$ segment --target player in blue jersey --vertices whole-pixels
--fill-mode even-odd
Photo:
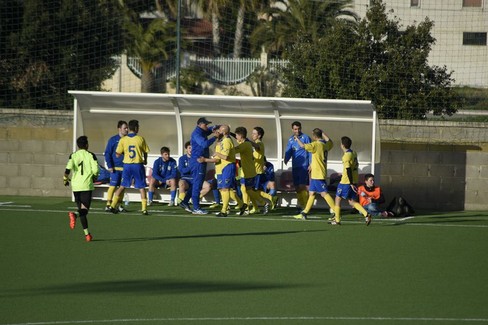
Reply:
[[[94,181],[97,177],[99,173],[99,168],[96,155],[88,151],[88,140],[86,136],[80,136],[77,141],[78,150],[70,155],[63,177],[64,185],[69,186],[70,182],[77,207],[77,212],[69,212],[70,223],[69,225],[71,229],[74,229],[76,224],[76,220],[79,216],[84,232],[86,241],[90,242],[93,238],[88,229],[88,221],[87,217],[90,207],[92,199],[92,193],[94,189]],[[71,172],[73,173],[71,180],[69,178]]]
[[[198,162],[199,157],[209,158],[209,148],[216,140],[218,136],[218,127],[209,127],[210,122],[204,117],[202,117],[197,120],[197,125],[193,132],[192,132],[190,141],[192,148],[192,153],[189,161],[191,169],[192,178],[191,197],[193,205],[192,214],[207,214],[209,212],[200,208],[200,194],[206,173],[207,164],[204,162]],[[180,206],[188,211],[190,198],[187,194],[184,199],[180,204]],[[213,134],[213,137],[209,138],[208,137]]]
[[[110,179],[109,188],[107,192],[107,200],[105,210],[106,211],[110,212],[110,207],[114,193],[117,187],[120,186],[121,182],[123,167],[123,155],[119,157],[116,156],[116,149],[120,139],[128,134],[128,126],[126,121],[121,120],[117,122],[118,134],[114,135],[109,139],[105,149],[104,156],[107,168],[110,173]],[[122,212],[126,210],[121,206],[119,206],[119,211]]]
[[[185,149],[186,153],[179,158],[178,163],[178,198],[177,203],[180,204],[184,199],[186,195],[187,191],[191,190],[192,180],[191,169],[189,161],[192,153],[192,149],[190,141],[185,142]],[[220,194],[217,188],[214,184],[217,181],[214,179],[208,179],[203,182],[202,188],[200,194],[200,198],[204,197],[211,189],[214,196],[214,204],[211,205],[210,208],[214,208],[220,206]],[[188,208],[188,212],[192,212],[192,210]]]
[[[170,201],[169,206],[174,206],[176,195],[177,171],[177,164],[176,160],[170,157],[170,149],[167,147],[162,147],[160,150],[161,156],[154,161],[153,165],[152,176],[149,183],[148,196],[148,205],[151,205],[154,197],[154,192],[157,187],[165,187],[170,189]]]
[[[308,191],[307,187],[309,184],[309,174],[310,170],[311,154],[299,145],[297,138],[304,144],[307,144],[311,142],[310,137],[302,132],[302,127],[300,121],[295,121],[291,124],[293,133],[289,139],[285,151],[284,163],[287,164],[290,159],[292,159],[292,168],[293,182],[297,195],[298,205],[301,211],[306,206],[308,199]]]
[[[264,170],[264,181],[262,184],[262,190],[270,194],[273,199],[272,199],[275,203],[275,207],[278,200],[278,199],[276,191],[276,187],[275,174],[274,166],[271,162],[267,161],[266,157],[264,157],[264,162],[265,162],[263,170]]]

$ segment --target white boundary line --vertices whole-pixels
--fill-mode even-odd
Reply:
[[[345,321],[349,320],[354,321],[383,321],[430,322],[488,322],[488,318],[462,318],[422,317],[370,317],[326,316],[322,317],[318,316],[274,317],[267,317],[202,317],[194,318],[190,317],[172,318],[154,318],[116,319],[94,320],[77,320],[55,321],[16,323],[4,323],[0,325],[47,325],[70,324],[85,324],[108,323],[143,322],[170,322],[193,321],[197,322],[206,321],[263,321],[306,321],[329,320],[340,320]]]
[[[285,215],[278,218],[263,217],[260,214],[258,218],[251,216],[244,216],[230,215],[224,218],[218,218],[212,213],[205,215],[193,215],[189,213],[184,215],[176,214],[171,211],[152,210],[148,210],[150,216],[143,216],[138,212],[124,212],[119,215],[138,215],[142,218],[163,216],[167,216],[183,218],[196,218],[200,219],[204,218],[219,219],[235,219],[242,220],[265,221],[276,221],[299,222],[307,222],[326,223],[327,221],[323,219],[312,219],[313,217],[305,221],[293,219],[293,215]],[[417,222],[404,223],[402,222],[408,219],[420,219],[424,217],[407,217],[409,218],[395,219],[373,219],[372,226],[376,223],[384,224],[393,223],[400,223],[404,226],[446,227],[465,228],[488,228],[488,225],[465,225],[441,223],[423,223]],[[17,206],[23,209],[13,208],[15,206],[0,205],[0,211],[10,211],[33,212],[37,213],[42,212],[66,213],[70,210],[76,210],[76,207],[68,207],[67,210],[59,210],[25,209],[26,206]],[[100,213],[109,215],[113,214],[104,211],[103,208],[91,208],[92,213]],[[346,220],[342,220],[342,224],[365,223],[362,221]],[[175,207],[176,210],[181,208]]]

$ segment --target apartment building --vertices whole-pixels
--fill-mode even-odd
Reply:
[[[435,23],[431,35],[436,38],[436,42],[432,49],[429,58],[429,65],[447,66],[448,71],[454,71],[452,76],[455,80],[455,85],[488,88],[488,48],[487,44],[488,22],[488,0],[383,0],[387,10],[394,9],[393,15],[399,18],[404,26],[417,24],[427,17]],[[355,0],[354,9],[360,16],[364,17],[371,0]]]

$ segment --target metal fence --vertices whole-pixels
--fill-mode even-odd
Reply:
[[[193,65],[200,67],[204,70],[210,80],[216,83],[226,85],[237,84],[246,80],[255,70],[263,65],[260,59],[244,58],[224,58],[194,57],[187,60],[186,67]],[[165,61],[152,70],[156,79],[165,80],[170,80],[176,76],[176,66],[174,61]],[[127,64],[131,71],[140,78],[143,72],[138,58],[128,57]],[[286,60],[278,60],[274,59],[267,62],[269,69],[275,70],[285,66],[289,62]]]

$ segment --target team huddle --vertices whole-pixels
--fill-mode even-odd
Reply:
[[[235,201],[238,215],[261,213],[265,214],[274,209],[277,203],[273,165],[266,161],[265,146],[262,140],[264,136],[264,129],[258,126],[253,128],[249,138],[245,127],[239,126],[232,133],[228,125],[213,125],[204,117],[200,117],[189,141],[185,145],[185,154],[177,161],[170,157],[170,150],[167,146],[160,149],[161,156],[154,161],[151,176],[146,184],[146,167],[148,154],[150,150],[144,138],[139,135],[139,122],[135,120],[118,122],[118,133],[109,139],[104,154],[107,169],[110,173],[110,180],[105,211],[116,213],[125,211],[121,203],[126,188],[131,186],[139,190],[141,197],[141,213],[147,215],[147,207],[153,203],[156,187],[167,187],[170,191],[170,206],[177,205],[189,212],[198,215],[209,214],[207,210],[201,208],[200,201],[211,189],[214,193],[215,205],[221,208],[216,217],[227,217],[230,212],[229,202]],[[301,132],[301,122],[295,121],[292,125],[293,135],[289,138],[285,152],[284,163],[292,162],[293,183],[296,191],[299,213],[295,218],[305,220],[314,203],[316,193],[321,195],[333,212],[333,217],[328,219],[331,225],[341,225],[341,200],[345,199],[354,208],[364,216],[366,225],[371,224],[372,216],[357,200],[358,166],[357,153],[351,149],[352,142],[349,137],[341,137],[343,172],[336,192],[335,201],[331,196],[326,182],[328,152],[333,148],[333,142],[322,129],[314,128],[311,137]],[[88,230],[87,216],[91,201],[94,181],[100,173],[96,156],[88,150],[88,141],[86,136],[82,136],[77,139],[78,150],[71,154],[64,174],[64,182],[66,186],[71,182],[78,211],[69,213],[71,230],[75,227],[76,219],[80,218],[87,241],[92,241],[92,236]],[[207,164],[215,164],[215,178],[205,179],[207,172]],[[72,179],[68,178],[73,171]],[[213,145],[213,153],[209,151]]]

